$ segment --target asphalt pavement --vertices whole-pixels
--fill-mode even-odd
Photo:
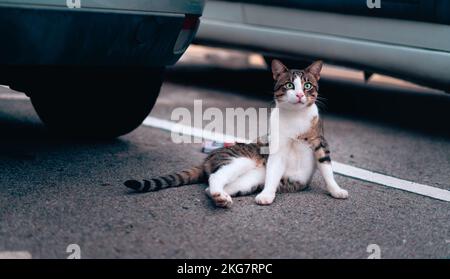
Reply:
[[[238,197],[230,210],[216,209],[204,193],[205,185],[194,185],[145,194],[134,194],[121,185],[125,179],[157,176],[197,164],[207,155],[201,153],[201,144],[174,144],[168,132],[143,125],[132,133],[107,142],[79,142],[57,137],[48,132],[36,115],[29,100],[21,94],[0,86],[0,251],[27,251],[35,258],[68,258],[66,247],[71,244],[78,244],[83,258],[367,258],[370,254],[366,248],[371,244],[379,245],[382,258],[450,258],[450,203],[424,196],[338,175],[335,180],[351,194],[348,200],[336,200],[326,194],[323,181],[317,173],[309,190],[299,193],[280,194],[272,206],[262,207],[255,204],[254,196]],[[328,100],[323,112],[326,133],[334,159],[342,163],[450,191],[450,139],[448,127],[450,96],[424,90],[369,85],[324,78],[321,88]],[[170,120],[173,108],[184,107],[192,110],[194,99],[202,99],[204,107],[267,107],[270,100],[270,75],[262,68],[237,69],[220,66],[191,65],[189,61],[169,70],[159,98],[150,116]]]

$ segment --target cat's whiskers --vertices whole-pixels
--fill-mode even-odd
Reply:
[[[317,96],[316,99],[323,101],[328,101],[328,99],[324,97],[320,96]]]
[[[326,104],[321,100],[316,99],[315,103],[321,110],[326,111],[328,108]]]

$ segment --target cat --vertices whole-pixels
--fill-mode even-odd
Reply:
[[[209,184],[205,191],[218,207],[229,207],[233,204],[232,196],[247,195],[263,190],[254,198],[258,205],[269,205],[273,203],[277,192],[290,192],[299,191],[307,188],[311,181],[315,170],[319,170],[325,181],[328,191],[333,198],[344,199],[348,197],[348,192],[338,186],[334,178],[332,167],[329,147],[323,133],[323,125],[320,119],[316,102],[318,96],[320,75],[322,67],[322,61],[316,61],[304,70],[288,69],[281,61],[274,59],[271,65],[274,82],[274,98],[278,114],[272,113],[270,117],[270,126],[278,125],[278,133],[276,137],[269,132],[270,140],[267,144],[259,140],[251,144],[239,143],[232,146],[214,150],[208,155],[202,164],[183,171],[143,181],[127,180],[124,185],[139,192],[157,191],[166,188],[205,182]],[[270,152],[262,152],[263,147],[269,147]]]

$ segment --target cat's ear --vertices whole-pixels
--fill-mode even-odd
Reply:
[[[316,79],[318,82],[320,79],[320,73],[322,69],[323,63],[321,60],[319,60],[310,65],[306,70],[308,72],[312,74]]]
[[[272,59],[271,67],[273,75],[274,80],[278,80],[279,76],[283,73],[284,73],[288,71],[288,68],[280,61],[276,59],[274,59],[273,61]]]

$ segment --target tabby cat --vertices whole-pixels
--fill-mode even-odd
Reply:
[[[289,69],[278,60],[272,60],[272,71],[275,82],[274,91],[275,104],[278,109],[277,117],[272,113],[270,117],[270,126],[274,125],[276,120],[279,127],[277,137],[271,134],[269,144],[258,141],[250,144],[239,143],[235,145],[215,150],[209,154],[202,164],[183,171],[143,181],[129,180],[123,184],[128,187],[140,192],[156,191],[172,187],[205,182],[209,183],[206,193],[218,207],[229,207],[232,203],[232,196],[241,195],[247,195],[262,190],[255,198],[256,203],[260,205],[268,205],[273,203],[277,191],[282,192],[291,192],[305,189],[309,184],[317,167],[325,181],[328,191],[334,198],[343,199],[348,198],[348,192],[338,186],[334,178],[328,145],[323,134],[322,122],[320,120],[316,103],[319,88],[318,83],[322,66],[322,61],[317,61],[304,70]],[[271,152],[268,156],[261,149],[268,146]]]

